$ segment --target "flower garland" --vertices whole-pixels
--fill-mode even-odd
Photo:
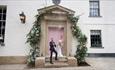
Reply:
[[[40,15],[36,15],[36,21],[35,21],[33,26],[29,33],[27,35],[27,41],[25,42],[29,43],[31,48],[29,54],[28,59],[27,63],[28,61],[28,65],[30,65],[34,66],[35,65],[35,61],[36,57],[40,56],[39,52],[40,53],[39,47],[41,36],[41,26],[40,22],[43,14],[38,14]]]
[[[75,17],[75,16],[70,15],[67,17],[71,20],[69,21],[72,22],[71,28],[73,36],[76,37],[76,38],[78,42],[76,53],[75,58],[77,58],[79,64],[80,63],[85,61],[85,58],[87,50],[86,44],[87,42],[87,38],[82,32],[77,24],[78,20],[79,20],[79,16]]]
[[[31,48],[29,53],[28,60],[28,65],[33,65],[34,66],[35,65],[35,61],[36,57],[40,56],[39,52],[40,54],[39,44],[40,46],[41,32],[41,22],[40,24],[42,17],[46,12],[41,14],[36,15],[36,21],[35,21],[33,26],[29,33],[27,35],[27,43],[29,43]],[[87,38],[81,31],[79,27],[79,26],[76,25],[79,19],[79,16],[76,17],[69,15],[68,18],[72,23],[71,28],[73,36],[77,38],[78,43],[79,41],[79,46],[78,44],[75,57],[78,59],[78,63],[79,63],[85,60],[85,56],[87,51],[86,42],[87,42]]]

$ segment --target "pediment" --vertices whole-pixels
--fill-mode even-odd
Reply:
[[[47,11],[49,11],[53,13],[60,14],[74,14],[76,12],[72,10],[59,5],[51,5],[53,6],[49,6],[44,8],[38,9],[38,12],[43,13]]]

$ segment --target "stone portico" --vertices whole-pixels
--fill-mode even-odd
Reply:
[[[41,39],[40,48],[40,57],[37,57],[35,62],[35,66],[38,67],[45,67],[45,66],[49,61],[49,54],[50,56],[49,51],[48,44],[49,40],[48,39],[49,35],[48,37],[49,29],[47,28],[52,27],[57,28],[61,28],[65,29],[63,31],[63,38],[64,40],[62,50],[63,57],[57,57],[59,58],[59,62],[62,63],[62,62],[67,64],[69,66],[77,66],[77,60],[71,55],[71,51],[72,47],[71,48],[72,44],[72,38],[71,27],[71,23],[67,17],[67,15],[73,15],[75,12],[72,10],[66,8],[59,5],[54,5],[40,9],[38,9],[39,14],[40,13],[44,13],[47,12],[47,14],[43,15],[43,19],[41,21],[41,28],[42,34],[40,35],[42,35]],[[58,64],[58,61],[57,62]],[[62,65],[63,67],[63,64]]]

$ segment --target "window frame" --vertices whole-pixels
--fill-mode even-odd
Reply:
[[[100,15],[100,0],[89,0],[89,17],[102,17]],[[91,8],[90,4],[92,3],[97,3],[99,5],[97,7],[99,8],[95,8],[94,4],[93,4],[93,8]],[[94,14],[94,12],[91,12],[92,10],[95,11],[93,10],[99,11],[95,14],[99,14],[96,16]],[[93,13],[93,15],[90,14]]]
[[[90,30],[90,44],[91,48],[105,48],[103,47],[102,46],[102,30]],[[91,31],[99,31],[100,35],[99,33],[100,37],[100,46],[96,47],[98,46],[92,46],[92,39],[91,35],[92,37]],[[97,35],[98,35],[98,34],[97,33]],[[96,35],[95,34],[95,36],[96,36]],[[98,39],[99,39],[99,38],[98,37]]]
[[[1,16],[0,21],[1,25],[0,23],[0,31],[1,29],[0,34],[0,44],[1,46],[5,46],[4,42],[5,38],[5,33],[6,21],[7,17],[6,19],[7,15],[7,6],[5,5],[0,5],[1,12],[0,13]]]

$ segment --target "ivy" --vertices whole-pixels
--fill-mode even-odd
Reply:
[[[41,19],[43,14],[39,14],[39,15],[34,16],[36,17],[36,19],[33,26],[30,31],[27,35],[27,41],[25,42],[29,43],[30,47],[31,47],[30,50],[28,58],[28,62],[27,60],[28,64],[29,65],[35,66],[33,65],[35,65],[35,61],[36,57],[40,56],[39,52],[40,54],[39,44],[40,46],[41,32],[41,23],[40,25]]]
[[[75,57],[78,61],[78,63],[84,62],[85,60],[85,58],[87,50],[86,44],[87,42],[87,38],[82,32],[77,24],[78,20],[79,20],[79,16],[75,16],[69,15],[68,17],[71,23],[72,23],[71,28],[73,36],[76,37],[76,38],[78,42],[76,53]]]

